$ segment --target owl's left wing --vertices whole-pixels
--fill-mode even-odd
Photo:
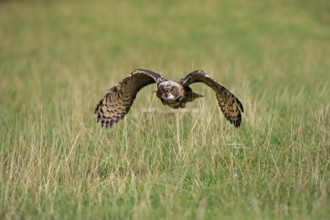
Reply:
[[[126,115],[130,109],[138,92],[144,87],[150,84],[155,83],[159,83],[165,80],[161,75],[149,70],[139,69],[133,71],[130,75],[126,77],[111,88],[107,94],[100,100],[95,109],[94,114],[98,123],[103,127],[109,128]]]
[[[184,86],[189,86],[190,84],[200,82],[205,84],[210,87],[215,91],[217,100],[220,107],[226,119],[236,127],[238,128],[240,126],[241,122],[242,115],[241,115],[244,111],[243,105],[241,103],[238,98],[233,95],[229,90],[208,75],[202,70],[197,70],[188,74],[188,75],[179,81]]]

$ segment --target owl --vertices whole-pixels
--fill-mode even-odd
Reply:
[[[197,70],[190,73],[183,78],[178,82],[168,80],[159,74],[150,70],[140,69],[136,69],[136,70],[112,87],[99,102],[96,107],[94,114],[97,122],[102,127],[107,128],[111,127],[120,120],[124,118],[129,111],[139,91],[146,86],[151,84],[156,83],[157,87],[156,95],[163,104],[175,109],[185,107],[186,103],[194,101],[195,99],[203,97],[203,95],[195,93],[189,86],[194,83],[203,83],[214,90],[218,104],[226,119],[237,128],[240,127],[242,115],[244,111],[243,106],[237,97],[234,96],[229,90],[212,78],[202,70]]]

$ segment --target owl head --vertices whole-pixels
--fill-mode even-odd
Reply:
[[[180,98],[183,94],[183,89],[181,84],[171,81],[164,81],[159,84],[157,92],[158,97],[165,101],[174,101]]]

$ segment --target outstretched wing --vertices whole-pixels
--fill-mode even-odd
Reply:
[[[189,86],[190,84],[200,82],[205,84],[212,88],[215,91],[218,102],[219,105],[226,119],[236,127],[239,127],[241,123],[241,115],[244,111],[243,105],[241,103],[231,92],[222,85],[213,79],[203,71],[201,70],[197,70],[190,73],[184,78],[180,80],[180,83],[184,86]]]
[[[115,124],[118,120],[122,119],[128,112],[138,92],[144,87],[150,84],[155,83],[159,83],[165,80],[162,76],[152,71],[148,70],[141,69],[137,69],[110,89],[108,93],[100,100],[96,107],[94,114],[98,123],[99,123],[101,127],[105,127],[108,128]]]

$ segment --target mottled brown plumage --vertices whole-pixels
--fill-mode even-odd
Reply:
[[[193,92],[189,85],[200,82],[206,84],[215,91],[218,103],[226,119],[236,127],[239,127],[241,123],[241,115],[244,111],[242,104],[233,94],[222,85],[213,79],[201,70],[194,71],[189,74],[178,82],[174,82],[166,79],[159,74],[149,70],[137,69],[110,89],[108,93],[101,99],[96,107],[94,114],[101,127],[110,127],[127,114],[138,92],[144,87],[150,84],[157,83],[157,96],[164,105],[168,105],[172,108],[184,108],[186,103],[194,101],[197,98],[204,97],[201,95]]]
[[[238,98],[237,98],[227,89],[222,85],[208,75],[202,70],[198,70],[190,73],[184,78],[180,82],[184,87],[192,84],[193,83],[199,83],[197,82],[203,83],[207,85],[215,91],[217,100],[220,107],[226,119],[236,127],[239,127],[241,123],[241,115],[244,111],[243,105],[241,103]]]
[[[150,84],[155,83],[159,83],[162,81],[166,80],[158,74],[148,70],[137,69],[110,89],[108,93],[101,99],[96,107],[94,114],[96,118],[98,123],[103,127],[107,128],[112,126],[119,120],[123,118],[128,112],[138,92],[144,87]]]

